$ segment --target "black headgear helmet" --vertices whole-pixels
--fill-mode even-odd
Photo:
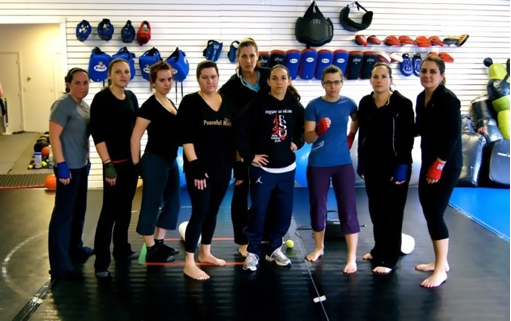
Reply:
[[[355,32],[366,29],[370,26],[373,16],[373,11],[368,11],[362,6],[357,2],[352,3],[348,5],[341,10],[339,18],[340,19],[340,23],[346,30]],[[358,10],[362,9],[366,12],[362,18],[362,22],[360,23],[354,21],[349,18],[350,7],[355,4]]]

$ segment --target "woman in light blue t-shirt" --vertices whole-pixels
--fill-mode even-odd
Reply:
[[[355,190],[355,177],[349,151],[353,142],[358,127],[357,106],[353,100],[339,94],[343,84],[342,70],[335,66],[328,66],[322,73],[322,85],[326,94],[311,101],[305,110],[305,143],[313,143],[309,157],[309,162],[307,168],[307,179],[309,191],[311,223],[316,246],[314,250],[305,258],[311,262],[317,261],[324,253],[324,239],[326,223],[328,193],[331,181],[333,186],[337,202],[342,232],[345,236],[348,249],[348,257],[343,272],[349,274],[357,271],[356,258],[356,250],[360,228],[357,216]],[[349,119],[351,117],[350,134],[345,135]]]

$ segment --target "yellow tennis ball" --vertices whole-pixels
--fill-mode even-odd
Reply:
[[[294,247],[294,243],[293,240],[290,239],[285,242],[287,248],[292,248]]]

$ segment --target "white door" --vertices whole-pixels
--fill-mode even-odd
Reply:
[[[64,78],[66,74],[64,72],[63,74],[62,61],[62,54],[60,53],[55,53],[54,56],[53,68],[54,74],[54,87],[50,89],[50,90],[54,92],[55,100],[61,96],[65,93],[65,83]]]
[[[3,93],[3,98],[7,99],[8,126],[5,130],[5,134],[9,134],[23,131],[23,117],[21,99],[20,74],[19,61],[19,57],[17,53],[0,53],[0,82],[2,83]]]

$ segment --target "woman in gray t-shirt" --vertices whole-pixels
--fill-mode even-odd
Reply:
[[[88,175],[90,167],[89,156],[89,123],[90,117],[89,106],[82,100],[87,96],[89,89],[89,74],[81,68],[72,68],[65,77],[66,93],[55,101],[51,108],[49,127],[51,145],[54,161],[54,171],[57,181],[55,204],[51,217],[49,228],[49,248],[50,272],[52,279],[59,278],[69,278],[73,279],[81,277],[80,273],[73,270],[73,262],[83,262],[94,252],[91,248],[84,246],[81,239],[86,209],[88,182]]]

